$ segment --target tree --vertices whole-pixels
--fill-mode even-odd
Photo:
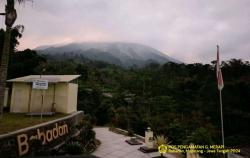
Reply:
[[[11,37],[12,27],[17,17],[17,15],[15,7],[15,0],[7,0],[7,4],[5,7],[5,13],[2,13],[0,14],[5,16],[5,18],[6,32],[5,32],[3,49],[1,54],[0,73],[0,115],[2,115],[3,111],[4,98],[6,82],[8,65],[9,61],[9,57],[11,45]],[[23,0],[17,0],[20,3],[25,1]]]
[[[10,57],[8,69],[8,74],[7,79],[11,79],[13,78],[20,77],[32,74],[40,74],[40,71],[36,71],[40,65],[44,65],[45,62],[46,64],[46,58],[45,58],[42,56],[37,54],[36,51],[28,49],[27,49],[23,51],[13,52],[10,53]]]

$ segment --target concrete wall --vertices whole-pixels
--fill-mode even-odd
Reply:
[[[84,114],[81,110],[77,112],[72,114],[55,120],[40,124],[30,127],[22,129],[9,133],[1,135],[0,136],[0,157],[15,157],[32,155],[32,153],[36,149],[32,148],[32,139],[38,139],[42,141],[42,145],[49,149],[51,149],[57,147],[61,145],[67,140],[75,135],[77,131],[75,129],[75,125],[79,124],[79,123],[83,118]],[[62,127],[66,127],[67,128],[62,128]]]
[[[49,112],[52,111],[53,101],[54,103],[53,99],[54,95],[54,85],[52,84],[50,84],[49,83],[48,88],[45,92],[44,99],[44,111],[45,111]]]
[[[55,95],[56,93],[55,100],[55,108],[56,112],[69,113],[67,112],[68,100],[68,83],[58,83],[57,85],[56,83],[55,89],[56,87]]]
[[[5,88],[4,102],[4,107],[7,107],[8,105],[8,97],[9,93],[7,92],[9,92],[9,88]]]
[[[63,83],[49,84],[48,89],[46,90],[32,89],[32,87],[31,83],[13,83],[13,86],[11,100],[11,105],[10,112],[18,113],[35,112],[41,112],[41,110],[44,112],[48,112],[52,111],[53,103],[55,103],[54,106],[56,112],[65,113],[69,113],[76,112],[77,108],[77,98],[78,86],[77,84],[69,83]],[[42,94],[43,96],[43,107],[42,104]]]
[[[67,112],[69,113],[76,112],[77,110],[77,99],[78,89],[78,85],[76,84],[70,83],[68,86],[68,99]]]
[[[30,85],[25,83],[13,83],[12,95],[11,100],[11,104],[10,111],[12,112],[19,113],[23,113],[28,112],[28,107],[29,93]]]
[[[53,90],[53,85],[49,85],[47,90],[31,89],[31,93],[30,106],[30,112],[40,112],[42,108],[43,113],[44,112],[50,112],[52,108],[53,98],[54,91]],[[43,106],[41,106],[42,104],[42,94],[43,96]]]

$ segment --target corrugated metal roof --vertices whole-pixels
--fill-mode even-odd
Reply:
[[[26,76],[12,79],[6,81],[9,82],[34,82],[32,81],[40,79],[45,80],[49,80],[47,81],[51,83],[64,82],[69,82],[81,76],[79,75],[40,75],[42,76],[38,75],[28,75],[30,76]]]

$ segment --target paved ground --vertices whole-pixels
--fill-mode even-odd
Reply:
[[[130,145],[125,142],[126,139],[129,139],[129,137],[119,134],[114,133],[108,130],[108,128],[94,128],[94,129],[96,133],[96,137],[101,141],[101,145],[98,148],[93,154],[94,155],[103,158],[150,158],[155,156],[159,156],[160,154],[157,152],[146,154],[138,150],[139,147],[144,145],[146,144],[140,145]],[[164,155],[167,156],[169,158],[177,158],[172,155],[168,154]]]

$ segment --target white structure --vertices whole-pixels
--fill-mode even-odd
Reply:
[[[149,126],[145,132],[145,143],[148,148],[153,148],[154,147],[154,143],[153,139],[154,137],[153,136],[153,132]]]
[[[77,111],[77,101],[78,85],[75,81],[81,75],[41,75],[43,76],[37,75],[31,75],[27,76],[13,79],[6,81],[13,83],[10,107],[10,112],[17,113],[27,113],[52,112],[67,113],[71,113]],[[34,89],[32,85],[34,81],[40,79],[48,81],[48,89],[40,90],[42,89]],[[42,106],[42,111],[40,110]]]
[[[8,97],[9,93],[7,92],[9,92],[9,88],[5,88],[5,92],[4,101],[4,107],[7,107]]]

